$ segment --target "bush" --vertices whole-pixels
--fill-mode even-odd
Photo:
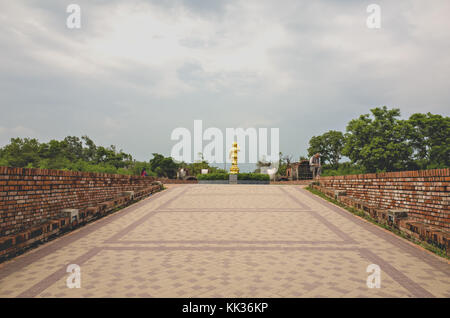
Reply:
[[[339,176],[346,175],[363,174],[367,172],[361,167],[357,165],[353,164],[349,162],[343,162],[345,163],[340,163],[337,168],[336,168],[331,165],[323,165],[322,168],[322,176]]]
[[[197,176],[197,180],[228,180],[229,178],[229,174],[227,173],[211,173],[207,174],[198,174]]]
[[[269,175],[265,174],[255,173],[239,173],[238,176],[238,180],[242,180],[261,181],[269,181],[270,179]]]

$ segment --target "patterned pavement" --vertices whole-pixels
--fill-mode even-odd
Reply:
[[[273,185],[171,185],[169,189],[77,230],[0,265],[0,297],[450,297],[450,266],[448,262],[311,194],[300,186]],[[66,271],[68,264],[78,264],[81,270],[81,288],[67,288],[66,281],[70,274]],[[368,288],[366,282],[369,275],[366,271],[369,264],[377,264],[381,270],[381,288]]]

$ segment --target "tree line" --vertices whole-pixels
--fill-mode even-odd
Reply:
[[[75,136],[68,136],[61,140],[51,140],[46,143],[42,143],[34,138],[12,138],[9,144],[0,149],[0,166],[4,166],[47,169],[55,169],[94,172],[129,174],[134,174],[137,162],[133,160],[131,155],[119,150],[113,145],[106,147],[96,145],[93,140],[86,136],[80,138]]]
[[[79,137],[73,136],[68,136],[61,140],[51,140],[46,143],[42,143],[34,138],[12,138],[9,144],[0,149],[0,166],[4,166],[30,168],[52,169],[132,175],[140,175],[143,169],[146,171],[147,175],[168,178],[175,178],[179,168],[183,168],[188,169],[191,175],[196,175],[200,173],[202,169],[208,169],[212,172],[224,172],[216,167],[212,167],[204,160],[189,164],[184,162],[178,163],[174,161],[171,157],[165,157],[161,154],[153,153],[153,158],[148,161],[138,161],[133,159],[132,155],[119,150],[113,145],[106,147],[96,145],[93,140],[86,136]]]
[[[336,175],[390,171],[429,169],[450,167],[450,118],[429,113],[424,114],[418,113],[412,115],[407,119],[400,119],[400,109],[389,109],[385,107],[371,109],[369,114],[365,114],[348,122],[345,133],[331,130],[319,136],[314,136],[309,140],[308,156],[320,152],[325,175]],[[213,173],[226,173],[226,171],[212,166],[203,159],[195,163],[175,162],[172,158],[153,152],[153,158],[148,161],[137,161],[130,155],[112,145],[108,147],[98,146],[88,137],[68,136],[62,140],[51,140],[46,143],[40,143],[37,139],[25,138],[12,138],[9,144],[0,149],[0,166],[36,168],[139,175],[144,168],[149,176],[175,178],[179,168],[187,169],[192,177],[200,174],[202,169],[208,169]],[[284,175],[289,164],[293,161],[292,156],[280,154],[278,175]],[[259,172],[262,166],[268,166],[272,163],[258,162],[255,172]],[[345,156],[349,161],[341,162]],[[308,158],[300,157],[300,160]]]
[[[331,130],[319,136],[312,137],[309,142],[308,154],[311,156],[316,153],[321,153],[321,159],[324,164],[324,173],[331,175],[357,173],[364,173],[426,169],[445,168],[450,166],[450,117],[427,113],[415,113],[407,119],[400,119],[400,110],[396,108],[390,109],[385,106],[375,108],[370,110],[371,114],[365,114],[356,119],[351,120],[347,125],[345,133],[339,131]],[[350,161],[341,163],[342,157],[347,157]]]
[[[184,168],[189,174],[189,176],[196,176],[201,173],[202,169],[208,169],[209,173],[227,173],[227,171],[210,165],[207,161],[203,159],[196,162],[191,163],[181,162],[176,162],[170,157],[165,157],[162,155],[157,153],[153,153],[153,157],[150,161],[149,169],[153,172],[160,177],[175,178],[179,169]]]

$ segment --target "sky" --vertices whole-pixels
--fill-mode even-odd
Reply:
[[[384,106],[399,108],[405,118],[416,112],[430,112],[448,116],[450,112],[450,21],[448,17],[450,2],[446,0],[422,1],[396,1],[326,0],[316,1],[282,0],[278,1],[254,0],[153,0],[88,0],[17,0],[0,2],[0,146],[5,146],[13,136],[36,138],[43,142],[71,135],[87,135],[98,144],[106,146],[113,144],[140,160],[149,160],[154,152],[169,155],[175,143],[170,137],[174,128],[183,127],[193,131],[194,120],[203,120],[203,128],[280,128],[280,151],[296,158],[306,154],[310,138],[330,130],[344,131],[348,122],[375,107]],[[66,7],[73,2],[81,7],[81,29],[68,29]],[[366,10],[372,2],[381,7],[381,29],[369,29],[365,23],[369,15]]]

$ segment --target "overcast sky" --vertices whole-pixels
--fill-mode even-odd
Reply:
[[[296,157],[306,154],[309,138],[332,129],[344,131],[347,122],[374,107],[383,105],[400,108],[404,117],[416,112],[429,112],[450,115],[450,0],[387,1],[333,0],[315,1],[209,0],[109,1],[15,0],[0,2],[0,146],[7,144],[12,137],[33,137],[43,141],[63,138],[68,135],[89,135],[98,145],[116,145],[140,160],[148,160],[154,151],[168,155],[175,142],[170,140],[170,134],[177,126],[193,130],[193,119],[202,119],[204,128],[280,127],[280,150]],[[381,29],[368,29],[366,8],[371,2],[381,5]],[[72,2],[81,6],[81,29],[68,29],[66,8]]]

